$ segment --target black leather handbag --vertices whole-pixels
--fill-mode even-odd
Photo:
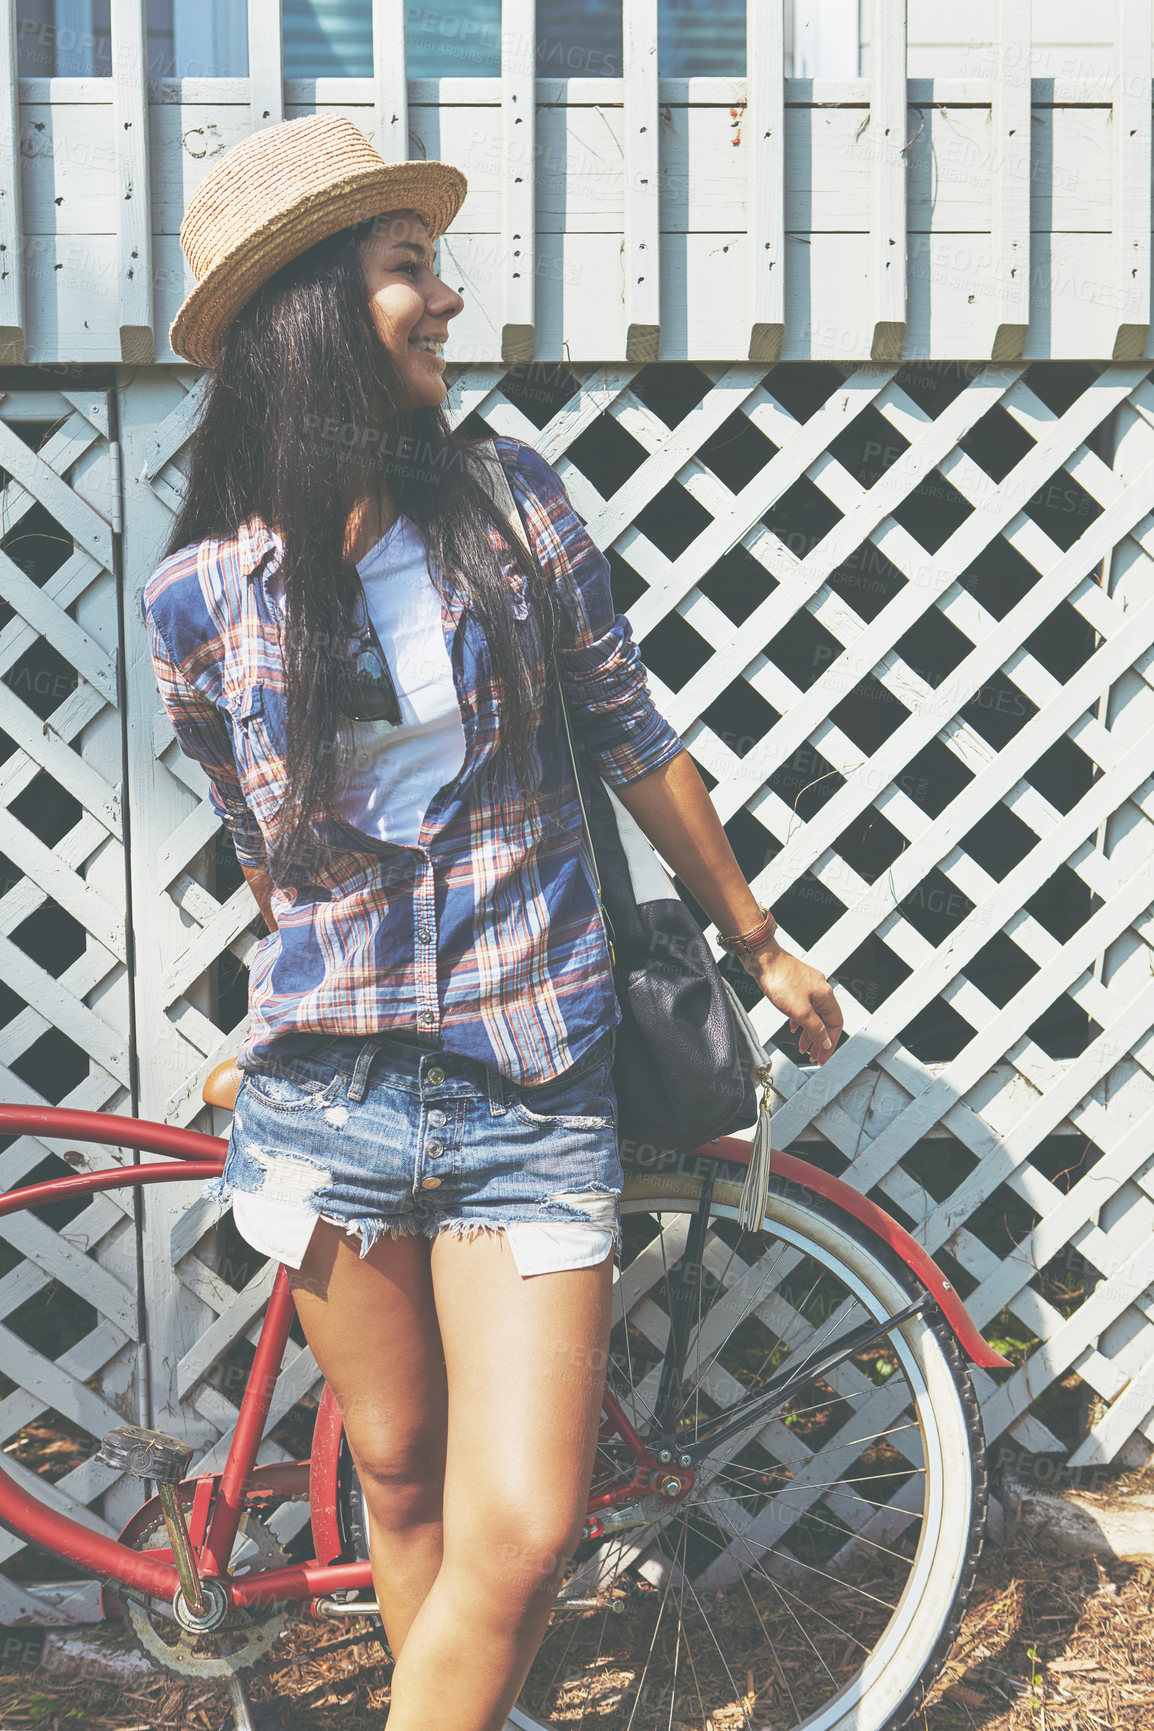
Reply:
[[[656,850],[611,787],[575,752],[562,683],[554,665],[594,883],[598,890],[621,1014],[613,1068],[622,1164],[626,1172],[661,1166],[667,1155],[691,1151],[720,1136],[757,1125],[739,1216],[742,1224],[759,1230],[765,1215],[770,1149],[770,1060],[737,993],[725,979],[708,944]],[[495,447],[489,442],[486,469],[495,500],[531,557],[529,540]]]

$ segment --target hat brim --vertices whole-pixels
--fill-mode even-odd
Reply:
[[[468,193],[465,174],[450,164],[426,160],[393,164],[367,170],[343,180],[288,211],[280,212],[252,231],[210,268],[185,299],[169,329],[171,349],[194,364],[210,368],[217,363],[227,330],[248,300],[280,267],[332,233],[392,209],[414,209],[422,216],[431,239],[436,239],[450,226]]]

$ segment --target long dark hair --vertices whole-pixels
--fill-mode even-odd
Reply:
[[[208,383],[191,444],[186,495],[172,525],[164,556],[209,537],[232,535],[254,512],[283,539],[286,784],[284,820],[268,864],[277,883],[320,838],[303,833],[319,818],[332,818],[338,756],[333,746],[353,680],[347,617],[358,579],[344,552],[348,521],[359,502],[386,494],[418,527],[428,548],[430,576],[442,596],[451,581],[483,625],[497,691],[501,730],[500,766],[531,794],[541,767],[533,743],[541,708],[533,667],[550,667],[558,613],[551,585],[529,560],[472,471],[469,454],[480,438],[451,427],[442,405],[406,407],[396,368],[374,322],[358,245],[381,219],[375,216],[326,238],[289,262],[260,288],[235,319]],[[502,531],[508,563],[527,580],[529,620],[514,617],[509,583],[485,530],[490,523]],[[534,627],[543,663],[534,662]]]

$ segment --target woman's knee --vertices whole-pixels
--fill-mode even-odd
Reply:
[[[443,1440],[432,1431],[404,1437],[389,1433],[369,1438],[362,1436],[354,1443],[350,1437],[350,1444],[360,1478],[382,1489],[442,1485],[444,1475]]]
[[[525,1601],[548,1587],[555,1588],[581,1538],[586,1510],[544,1500],[528,1505],[478,1506],[476,1519],[464,1530],[446,1531],[446,1560],[452,1564],[455,1559],[492,1593],[508,1595],[510,1602]]]
[[[341,1403],[342,1417],[361,1488],[374,1515],[383,1522],[401,1524],[408,1518],[427,1520],[433,1507],[439,1512],[443,1492],[445,1443],[443,1416],[435,1412],[416,1418],[409,1409],[391,1409],[387,1400],[374,1396],[363,1402]]]

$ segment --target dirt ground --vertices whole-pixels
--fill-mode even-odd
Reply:
[[[1066,1557],[1042,1542],[1021,1536],[1011,1547],[986,1546],[976,1593],[955,1650],[926,1707],[912,1722],[911,1731],[1096,1731],[1154,1731],[1154,1568]],[[35,1666],[35,1641],[7,1642],[0,1649],[10,1655],[0,1669],[0,1726],[41,1726],[46,1731],[218,1731],[229,1722],[223,1685],[187,1686],[167,1676],[115,1683],[51,1677]],[[353,1630],[294,1624],[282,1635],[250,1689],[255,1700],[288,1697],[292,1731],[380,1731],[388,1705],[388,1661],[365,1624]],[[124,1649],[125,1637],[111,1628],[95,1635],[102,1644]]]

